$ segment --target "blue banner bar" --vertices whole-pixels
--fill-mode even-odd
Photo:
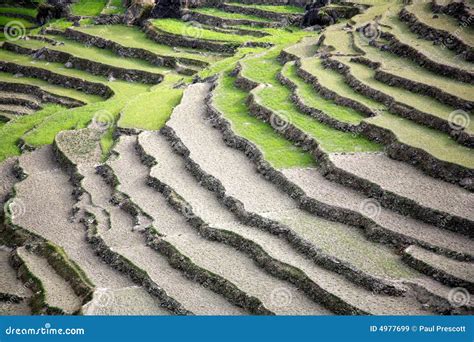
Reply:
[[[315,341],[319,342],[380,341],[455,342],[453,341],[474,342],[474,316],[422,316],[403,317],[395,316],[354,316],[283,317],[106,317],[60,316],[24,316],[20,317],[0,317],[0,341],[69,341],[105,342],[109,341],[158,342],[227,342],[300,342]]]

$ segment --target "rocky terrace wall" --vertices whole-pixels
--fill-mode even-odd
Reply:
[[[177,35],[172,34],[161,31],[154,27],[151,23],[148,22],[144,24],[143,28],[147,36],[152,40],[158,43],[167,45],[172,46],[180,46],[188,48],[199,49],[229,54],[234,54],[240,44],[222,42],[214,41],[210,41]]]
[[[267,22],[257,21],[242,19],[232,19],[222,18],[215,16],[208,15],[200,13],[193,11],[186,11],[183,17],[184,20],[191,20],[196,21],[203,24],[213,26],[234,26],[247,25],[257,27],[280,27],[284,24],[277,22]]]
[[[431,10],[435,13],[443,13],[451,16],[455,18],[459,21],[461,25],[464,24],[464,25],[473,26],[474,22],[472,18],[472,8],[471,12],[465,2],[461,1],[454,1],[447,4],[442,4],[438,3],[438,0],[431,0]]]
[[[65,64],[67,68],[72,68],[84,71],[97,76],[107,77],[111,77],[129,82],[137,82],[149,84],[159,84],[163,79],[163,75],[139,70],[128,69],[116,67],[90,60],[76,57],[68,53],[50,49],[46,47],[36,50],[23,47],[7,42],[3,46],[4,49],[21,54],[30,55],[38,59],[45,60],[49,62]]]
[[[359,92],[384,104],[392,112],[415,122],[440,131],[447,133],[460,144],[469,147],[474,147],[474,136],[462,130],[452,126],[448,120],[436,116],[428,113],[422,112],[410,106],[396,101],[393,97],[364,85],[351,75],[349,68],[338,61],[329,58],[324,60],[326,66],[344,75],[346,82],[354,89]],[[391,86],[399,87],[410,91],[432,97],[445,104],[454,106],[454,108],[462,108],[471,111],[474,105],[471,101],[461,99],[457,102],[458,97],[446,93],[434,87],[391,74],[379,69],[380,64],[372,62],[363,57],[351,58],[351,62],[363,64],[375,70],[374,78],[379,81]]]
[[[31,66],[26,66],[4,61],[0,61],[0,71],[1,71],[13,74],[20,74],[24,76],[40,79],[52,84],[83,91],[89,94],[96,95],[106,98],[106,99],[114,95],[113,91],[107,86],[103,84],[88,81],[73,77],[57,74],[48,70]]]
[[[432,60],[416,49],[406,44],[402,43],[393,35],[387,32],[382,32],[380,37],[388,41],[388,44],[378,44],[377,46],[382,49],[387,50],[401,57],[410,59],[426,69],[438,74],[455,79],[461,82],[474,83],[474,73],[451,66],[442,64]]]
[[[132,58],[138,58],[143,59],[157,66],[163,66],[172,68],[176,68],[176,62],[173,58],[159,55],[153,53],[143,49],[133,48],[126,47],[112,41],[76,30],[72,29],[66,29],[63,33],[63,31],[47,29],[45,32],[47,33],[64,35],[66,38],[78,41],[87,46],[95,46],[99,48],[104,48],[112,50],[115,53],[120,56]]]
[[[409,161],[410,164],[415,165],[431,176],[443,179],[449,182],[456,183],[465,187],[469,187],[468,180],[473,178],[474,171],[459,165],[437,159],[425,151],[399,142],[396,136],[391,132],[368,123],[366,127],[368,129],[365,134],[369,137],[383,142],[388,145],[386,151],[392,158],[405,161]],[[427,120],[425,124],[431,124],[435,126],[436,122],[432,123],[428,120],[429,116],[425,115],[402,104],[397,103],[394,99],[387,95],[371,88],[363,84],[350,73],[350,68],[337,61],[326,58],[324,64],[328,67],[338,72],[343,75],[347,84],[360,93],[375,100],[385,104],[390,110],[399,115],[414,120]]]
[[[474,62],[474,52],[473,48],[469,46],[457,37],[449,32],[433,28],[419,21],[417,17],[412,13],[411,13],[404,8],[399,12],[399,19],[407,24],[411,31],[419,35],[424,39],[436,42],[438,44],[443,44],[447,48],[454,51],[468,61]]]
[[[227,12],[234,13],[242,13],[248,15],[252,15],[268,19],[274,21],[280,22],[284,22],[289,24],[298,25],[302,23],[303,15],[299,14],[292,14],[278,13],[259,9],[250,7],[246,7],[238,6],[230,4],[223,3],[218,7]]]

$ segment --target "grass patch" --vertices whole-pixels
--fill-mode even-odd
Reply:
[[[34,17],[36,17],[37,13],[37,9],[36,8],[16,7],[2,7],[4,6],[0,7],[0,14],[3,13],[12,13],[26,15]]]
[[[411,278],[417,276],[417,272],[413,270],[402,262],[396,254],[392,252],[385,246],[368,241],[362,233],[354,229],[348,229],[348,226],[336,222],[332,222],[303,212],[287,212],[268,215],[272,218],[290,226],[301,236],[307,240],[314,243],[326,253],[347,262],[368,273],[384,278],[398,279],[403,278]]]
[[[195,39],[200,39],[218,41],[227,42],[242,43],[250,41],[263,41],[268,40],[268,37],[256,38],[258,37],[228,33],[224,33],[212,30],[213,29],[204,25],[193,23],[188,23],[175,19],[157,19],[150,22],[158,29],[171,34],[183,36]]]
[[[62,19],[54,19],[50,21],[47,23],[47,27],[54,29],[60,30],[64,30],[73,26],[73,23],[64,18],[60,18]]]
[[[240,3],[230,2],[229,4],[236,6],[251,8],[259,9],[262,10],[276,13],[289,14],[304,14],[305,11],[303,7],[294,6],[290,5],[270,5],[244,4]]]
[[[206,7],[204,8],[198,8],[192,11],[206,15],[217,17],[225,19],[230,19],[249,20],[261,22],[271,22],[271,20],[257,16],[238,13],[234,13],[228,12],[215,8]]]
[[[445,134],[436,130],[420,125],[415,124],[411,121],[391,114],[386,112],[381,112],[379,116],[367,119],[366,121],[394,132],[400,141],[408,145],[420,148],[426,151],[438,159],[461,165],[471,169],[474,168],[474,156],[472,149],[460,145]]]
[[[320,84],[344,97],[348,98],[361,103],[370,108],[385,108],[384,106],[375,101],[353,91],[345,82],[343,76],[333,70],[324,68],[320,59],[318,58],[306,58],[302,60],[302,64],[301,68],[315,76],[316,76]]]
[[[19,23],[25,27],[23,28],[30,28],[35,26],[35,24],[29,21],[22,18],[18,18],[2,16],[0,14],[0,26],[6,26],[9,24],[11,25]]]
[[[84,16],[95,16],[99,15],[106,5],[107,4],[107,0],[80,0],[72,4],[71,9],[73,15]]]
[[[11,156],[20,155],[21,151],[17,145],[19,139],[26,133],[32,129],[46,118],[59,111],[64,110],[63,107],[56,105],[46,105],[42,110],[30,115],[20,116],[13,120],[6,123],[0,123],[0,162]]]
[[[117,15],[118,14],[124,14],[126,9],[123,5],[123,0],[109,0],[106,6],[102,11],[101,14],[111,15],[113,14]]]
[[[216,107],[232,124],[233,130],[239,135],[256,144],[263,152],[266,160],[270,162],[275,168],[283,168],[306,167],[314,166],[314,161],[310,154],[295,146],[281,136],[276,133],[271,126],[250,115],[245,102],[249,94],[237,88],[234,86],[235,78],[225,74],[221,78],[214,94],[214,103]]]
[[[354,48],[350,33],[341,29],[346,24],[340,24],[338,25],[332,26],[326,30],[325,34],[326,38],[324,42],[325,45],[333,47],[336,51],[343,54],[354,55],[359,54]],[[359,33],[355,33],[356,35]]]
[[[176,75],[168,75],[163,82],[153,88],[148,92],[140,94],[129,101],[126,106],[122,109],[118,126],[124,128],[136,128],[148,130],[158,130],[163,127],[170,116],[174,108],[180,103],[184,88],[173,88],[176,82],[184,79]]]

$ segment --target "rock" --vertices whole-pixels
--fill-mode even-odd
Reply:
[[[132,0],[130,5],[127,10],[124,17],[124,23],[128,25],[132,25],[141,21],[149,17],[155,5],[155,0]]]
[[[36,18],[38,23],[41,25],[43,25],[47,22],[52,19],[58,19],[64,17],[68,17],[71,13],[70,6],[73,0],[49,0],[46,2],[40,3],[38,7],[38,13]]]
[[[67,62],[66,64],[65,62],[65,67],[68,68],[68,69],[73,68],[73,64],[71,62]]]
[[[319,25],[315,25],[307,27],[303,30],[308,31],[318,31],[322,30],[322,27]]]
[[[151,14],[152,18],[179,18],[181,15],[181,9],[182,5],[180,0],[159,0],[153,10]]]
[[[188,21],[192,19],[190,14],[186,14],[184,15],[180,18],[184,21]]]

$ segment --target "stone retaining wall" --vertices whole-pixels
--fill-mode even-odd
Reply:
[[[474,283],[471,281],[467,281],[456,277],[448,273],[441,269],[429,264],[418,258],[414,255],[410,253],[410,248],[408,248],[403,251],[402,258],[403,261],[413,268],[424,274],[425,274],[450,287],[461,287],[467,290],[472,294],[474,291]],[[474,310],[472,307],[471,310]]]
[[[418,167],[426,173],[436,178],[440,178],[449,182],[456,183],[464,187],[469,186],[465,181],[474,177],[474,171],[459,165],[437,159],[425,151],[399,142],[397,136],[390,131],[385,130],[368,123],[366,127],[368,128],[365,134],[369,137],[383,142],[388,145],[386,151],[392,158],[404,161],[410,161],[410,164]],[[347,84],[360,93],[368,97],[385,104],[393,112],[401,116],[414,120],[423,120],[424,124],[436,125],[438,122],[431,122],[428,115],[412,109],[402,104],[398,103],[391,97],[383,93],[373,89],[363,84],[352,75],[349,68],[340,62],[326,58],[324,64],[343,75]]]
[[[44,90],[37,86],[26,84],[0,81],[0,91],[19,93],[25,94],[32,95],[40,99],[41,102],[52,103],[58,104],[70,108],[77,107],[85,105],[85,103],[81,101],[74,99],[50,93]]]
[[[149,38],[154,41],[158,43],[167,45],[172,46],[178,46],[195,49],[205,50],[222,53],[229,54],[234,54],[239,46],[239,44],[235,43],[231,43],[216,41],[205,40],[197,38],[187,37],[173,34],[161,31],[154,27],[151,23],[147,22],[143,27],[144,31]]]
[[[348,66],[338,61],[327,58],[324,63],[328,67],[343,75],[347,84],[356,91],[385,105],[389,111],[415,122],[448,134],[460,144],[469,147],[474,147],[474,136],[462,130],[454,128],[448,120],[436,116],[416,109],[403,103],[396,101],[393,97],[375,89],[369,87],[361,82],[352,75]],[[373,64],[363,57],[351,58],[351,62],[360,63],[375,68],[375,79],[390,86],[394,86],[425,95],[441,100],[435,96],[438,95],[448,102],[455,101],[453,97],[431,86],[387,73],[379,69],[380,65]],[[461,100],[459,104],[463,105],[471,109],[471,102]]]
[[[36,50],[23,47],[7,42],[5,42],[3,46],[4,49],[20,54],[30,55],[38,59],[45,60],[49,62],[65,64],[68,67],[84,71],[97,76],[101,76],[107,78],[111,77],[129,82],[136,82],[148,84],[157,84],[163,81],[163,75],[140,70],[127,69],[113,66],[90,60],[76,57],[68,53],[50,49],[46,47]]]
[[[24,283],[24,286],[31,290],[33,294],[30,300],[29,305],[33,314],[36,315],[66,315],[66,313],[60,308],[48,305],[46,301],[46,291],[41,280],[34,275],[28,268],[25,262],[15,250],[10,256],[10,264],[17,273],[17,277]]]
[[[240,13],[265,18],[273,21],[286,23],[284,24],[289,25],[301,25],[303,18],[303,14],[292,14],[278,13],[259,9],[250,7],[246,7],[224,3],[223,3],[217,7],[229,13]]]
[[[461,1],[455,1],[445,4],[439,4],[437,0],[431,0],[431,8],[432,12],[437,13],[443,13],[451,16],[455,18],[459,21],[460,25],[470,26],[474,26],[474,18],[472,18],[473,14],[472,13],[473,9],[468,7],[465,2]]]
[[[64,35],[66,38],[78,41],[82,43],[86,46],[94,46],[101,48],[112,50],[115,53],[120,56],[132,58],[137,58],[145,60],[156,66],[163,66],[173,68],[177,67],[174,58],[155,54],[147,50],[143,49],[126,47],[112,41],[76,30],[72,29],[67,29],[64,31],[53,31],[49,29],[45,33],[58,34]]]
[[[246,25],[254,27],[258,27],[273,28],[280,27],[283,25],[278,22],[267,22],[251,20],[241,19],[233,19],[223,18],[216,16],[208,15],[193,11],[186,11],[184,14],[183,19],[189,21],[195,21],[205,25],[214,26],[218,26],[222,27],[227,26],[237,26]]]
[[[474,73],[470,72],[466,70],[439,63],[427,57],[423,53],[412,47],[399,41],[395,36],[387,32],[382,32],[380,37],[388,41],[388,44],[379,44],[378,47],[385,49],[401,57],[409,59],[415,62],[421,66],[435,73],[455,79],[461,82],[474,83]]]
[[[25,66],[13,63],[12,62],[0,61],[0,71],[1,71],[13,74],[21,74],[27,77],[37,78],[52,84],[74,89],[90,94],[100,96],[106,99],[112,97],[114,93],[109,87],[104,84],[92,82],[73,77],[57,74],[48,70],[31,66]]]
[[[438,44],[441,44],[447,48],[454,51],[465,59],[470,62],[474,62],[474,52],[473,48],[469,46],[456,36],[449,32],[431,27],[419,21],[415,14],[411,13],[404,8],[399,12],[399,19],[407,24],[411,31],[419,35],[424,39],[432,41]]]

